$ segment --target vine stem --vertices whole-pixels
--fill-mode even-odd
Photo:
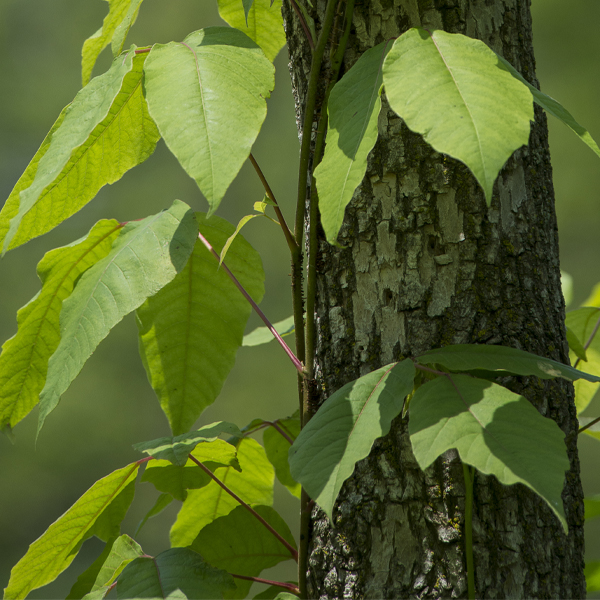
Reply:
[[[286,540],[261,516],[250,506],[246,503],[221,481],[200,461],[191,454],[189,454],[189,458],[207,474],[211,478],[227,493],[252,514],[264,527],[268,529],[270,533],[280,541],[290,553],[293,559],[298,563],[298,553],[294,547]]]
[[[579,434],[586,430],[590,428],[594,425],[600,421],[600,417],[594,418],[591,422],[580,428],[579,427],[578,434]]]
[[[305,34],[308,43],[313,53],[315,49],[315,43],[309,28],[304,17],[295,0],[290,0],[292,7],[296,14],[300,22]]]
[[[472,527],[473,494],[474,472],[474,468],[462,462],[465,485],[465,545],[467,568],[468,594],[469,600],[476,600],[475,590],[474,565],[473,556]]]
[[[283,588],[288,590],[295,594],[299,593],[299,589],[296,585],[289,583],[271,580],[261,578],[257,577],[247,576],[230,573],[231,576],[235,578],[271,585]]]
[[[268,328],[284,350],[301,375],[303,372],[303,365],[285,342],[281,336],[241,284],[229,269],[226,264],[222,261],[221,266],[225,271]],[[220,262],[220,257],[205,237],[199,232],[198,237],[215,258]]]

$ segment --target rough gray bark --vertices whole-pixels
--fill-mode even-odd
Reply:
[[[452,343],[506,344],[568,363],[558,256],[558,241],[545,114],[537,110],[529,144],[510,159],[497,181],[492,207],[488,209],[476,181],[463,165],[435,152],[388,109],[385,102],[379,121],[379,139],[369,159],[367,174],[348,208],[339,240],[342,250],[320,242],[317,309],[318,342],[316,368],[321,400],[351,380],[390,362]],[[377,442],[369,458],[358,464],[355,474],[343,487],[332,526],[320,510],[314,509],[309,560],[309,593],[313,598],[420,598],[467,597],[463,533],[464,485],[461,464],[452,450],[423,474],[414,460],[407,433],[407,421],[398,418],[387,437]],[[476,589],[479,598],[585,598],[583,571],[583,507],[576,442],[577,423],[570,384],[508,377],[508,387],[525,395],[543,414],[555,420],[565,433],[571,462],[563,495],[569,530],[567,537],[546,505],[522,485],[503,487],[493,477],[475,476],[474,539]],[[522,0],[378,0],[357,4],[344,66],[347,70],[365,50],[416,25],[460,33],[483,40],[507,59],[536,85],[529,3]],[[300,120],[311,56],[293,11],[283,3],[297,111]],[[317,30],[326,2],[313,0]]]

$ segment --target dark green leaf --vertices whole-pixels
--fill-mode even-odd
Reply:
[[[582,372],[562,363],[517,349],[504,346],[470,344],[454,345],[428,351],[416,359],[420,364],[439,364],[452,371],[472,371],[483,370],[496,372],[498,375],[509,374],[525,376],[534,376],[544,379],[549,379],[561,377],[570,381],[583,378],[589,381],[600,382],[600,377]]]
[[[193,451],[197,445],[203,442],[213,442],[222,434],[233,436],[241,435],[239,428],[234,424],[228,422],[220,421],[202,427],[195,431],[177,436],[173,437],[162,437],[151,441],[134,444],[133,448],[141,452],[144,452],[157,459],[166,460],[177,466],[184,466],[188,460],[189,453]]]
[[[72,293],[63,303],[60,317],[61,341],[49,361],[45,386],[41,393],[38,434],[46,417],[57,405],[61,397],[97,346],[124,316],[138,307],[150,296],[154,295],[183,269],[192,250],[197,234],[197,224],[193,213],[184,202],[176,201],[170,209],[140,221],[128,223],[114,243],[110,252],[82,275]]]
[[[290,492],[293,495],[300,499],[301,485],[294,480],[290,472],[288,457],[291,444],[298,436],[301,428],[300,423],[299,412],[297,411],[295,416],[284,419],[280,419],[275,422],[276,427],[271,426],[265,429],[263,436],[264,447],[269,460],[274,467],[277,478]],[[285,437],[279,432],[277,428],[281,429],[287,437]]]
[[[274,471],[261,445],[253,439],[241,438],[237,446],[237,455],[242,471],[239,472],[232,467],[224,467],[215,469],[214,474],[232,491],[248,504],[273,505]],[[188,496],[179,513],[170,535],[172,546],[187,546],[191,544],[202,528],[219,517],[228,514],[240,504],[213,481],[201,489],[189,491]]]
[[[96,533],[95,528],[96,523],[106,511],[110,511],[114,501],[120,502],[119,497],[135,480],[139,464],[133,463],[114,472],[98,481],[64,514],[47,529],[45,533],[32,544],[24,557],[13,567],[4,598],[8,600],[25,598],[31,590],[39,588],[54,580],[60,573],[66,569],[75,557],[84,540]],[[100,529],[107,530],[105,523]]]
[[[140,339],[140,353],[150,381],[156,392],[174,434],[178,435],[188,431],[205,408],[215,401],[235,361],[235,355],[242,342],[244,330],[251,311],[251,306],[202,242],[198,240],[184,270],[157,294],[146,301],[136,312]],[[242,236],[237,236],[228,253],[226,264],[255,301],[260,302],[264,294],[264,275],[261,258]],[[196,213],[200,231],[218,253],[234,230],[232,225],[217,216],[207,218],[201,213]]]
[[[368,456],[375,440],[389,433],[392,420],[401,412],[405,398],[413,388],[415,370],[413,362],[408,359],[398,363],[388,365],[345,385],[326,400],[302,431],[290,449],[289,458],[292,477],[304,487],[311,498],[317,502],[331,520],[333,507],[344,481],[352,475],[356,462]]]
[[[485,192],[487,203],[491,202],[493,185],[500,170],[515,150],[529,142],[530,122],[534,119],[532,94],[525,85],[513,77],[499,61],[495,53],[484,42],[461,35],[436,30],[431,33],[422,29],[411,29],[396,40],[384,63],[383,74],[386,95],[391,107],[406,123],[410,129],[423,135],[424,139],[436,150],[447,154],[465,163],[473,173]]]
[[[451,380],[447,377],[439,377],[419,387],[411,400],[409,410],[409,431],[414,455],[422,469],[426,469],[439,456],[449,449],[456,448],[463,462],[473,466],[483,473],[495,475],[502,484],[523,483],[544,499],[559,519],[566,533],[567,528],[561,495],[569,465],[563,433],[555,422],[542,416],[527,399],[491,382],[462,375],[452,375]]]
[[[217,598],[223,598],[224,593],[234,588],[233,578],[226,572],[212,567],[197,553],[187,548],[173,548],[160,554],[154,558],[137,558],[125,568],[118,580],[117,587],[117,598],[121,600],[143,598],[166,598],[173,592],[179,589],[188,598],[196,600],[213,600]]]
[[[248,156],[266,115],[266,100],[274,86],[274,69],[258,46],[239,30],[223,27],[211,27],[191,34],[181,43],[155,44],[145,64],[145,89],[149,110],[168,146],[188,174],[195,180],[208,201],[212,215]]]
[[[258,576],[265,569],[292,558],[288,549],[243,506],[237,506],[232,512],[217,519],[203,528],[190,547],[198,552],[213,566],[227,570],[232,573],[254,577]],[[254,510],[262,517],[289,543],[295,548],[296,544],[287,524],[275,510],[269,506],[253,506]],[[245,598],[253,582],[236,579],[237,591],[227,594],[226,598]]]
[[[566,327],[566,334],[567,340],[569,347],[575,354],[578,358],[584,361],[587,361],[586,351],[583,344],[572,330],[568,327]]]

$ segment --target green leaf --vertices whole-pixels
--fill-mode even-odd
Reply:
[[[57,405],[61,396],[76,376],[99,343],[124,316],[136,308],[150,296],[155,294],[182,270],[192,250],[197,231],[197,225],[193,213],[186,204],[176,200],[170,209],[140,221],[128,223],[114,243],[110,253],[83,274],[69,298],[64,301],[60,317],[61,341],[49,361],[45,388],[41,391],[38,434],[47,416]]]
[[[145,452],[156,459],[165,460],[169,461],[177,466],[184,466],[188,460],[188,456],[195,448],[199,444],[203,442],[213,442],[222,434],[237,436],[241,435],[239,428],[233,423],[223,421],[219,421],[202,427],[195,431],[177,436],[173,437],[162,437],[151,441],[134,444],[133,448],[141,452]]]
[[[137,318],[140,337],[140,353],[151,384],[169,421],[173,434],[187,432],[205,408],[215,401],[235,361],[235,355],[242,342],[244,329],[251,312],[250,305],[202,242],[198,240],[186,267],[173,281],[139,308]],[[260,255],[239,235],[229,249],[227,265],[255,301],[259,303],[264,294],[264,275]],[[203,214],[197,213],[200,230],[218,253],[234,229],[232,225],[216,216],[206,219]]]
[[[566,334],[567,340],[570,350],[572,350],[578,358],[584,361],[587,361],[587,357],[585,347],[572,330],[568,327],[566,327]]]
[[[567,329],[567,336],[569,331],[584,345],[591,339],[590,343],[585,352],[585,363],[578,366],[586,371],[600,377],[600,337],[597,333],[592,337],[600,316],[600,309],[592,306],[588,306],[567,312],[565,321]],[[575,402],[578,414],[582,413],[590,403],[598,391],[599,383],[580,380],[574,383],[575,393]]]
[[[214,474],[247,504],[273,505],[273,497],[274,471],[261,445],[253,439],[243,438],[238,441],[237,455],[242,471],[238,472],[232,467],[225,467],[214,470]],[[220,517],[228,514],[239,504],[219,486],[214,481],[199,490],[191,490],[178,515],[170,534],[171,546],[187,546],[191,544],[203,527]]]
[[[487,203],[491,202],[493,186],[498,173],[515,150],[528,143],[531,122],[534,118],[532,96],[527,87],[515,79],[499,61],[495,53],[483,42],[457,34],[450,34],[440,30],[430,33],[422,29],[413,28],[398,38],[386,59],[382,70],[386,94],[391,107],[406,123],[411,130],[421,134],[436,151],[445,153],[465,163],[473,173],[485,192]]]
[[[137,558],[145,555],[141,547],[137,542],[127,535],[122,535],[115,541],[110,552],[98,574],[92,590],[95,591],[111,584],[121,573],[128,564]]]
[[[556,361],[517,349],[504,346],[476,344],[458,344],[428,351],[416,359],[420,364],[440,364],[452,371],[474,371],[480,370],[496,372],[499,376],[509,374],[527,376],[535,376],[541,379],[550,379],[559,377],[572,381],[582,378],[591,381],[600,381],[600,377],[582,372],[572,367]]]
[[[439,377],[419,387],[411,399],[409,410],[409,433],[415,458],[422,469],[426,469],[439,455],[452,448],[456,448],[463,462],[473,466],[483,473],[494,475],[503,484],[523,483],[544,499],[559,519],[566,533],[568,529],[563,509],[561,494],[569,464],[563,433],[555,422],[542,416],[527,399],[495,383],[462,375],[452,375],[451,380],[447,377]]]
[[[585,514],[585,519],[590,520],[599,516],[600,516],[600,495],[595,495],[595,496],[584,498]]]
[[[42,290],[17,313],[18,333],[4,343],[0,357],[0,427],[13,427],[29,413],[38,402],[39,395],[45,383],[48,361],[60,343],[59,315],[63,301],[70,295],[79,276],[108,253],[122,226],[116,220],[102,220],[97,223],[87,235],[67,246],[49,251],[38,264],[37,272],[42,284]]]
[[[572,301],[573,297],[573,279],[571,275],[561,270],[561,287],[563,295],[565,301],[565,305],[567,308]]]
[[[91,200],[104,185],[116,182],[130,169],[148,158],[153,152],[160,135],[148,113],[142,91],[142,69],[146,54],[135,56],[133,48],[125,57],[118,57],[108,72],[96,78],[77,94],[72,104],[66,108],[63,120],[44,144],[28,168],[11,195],[12,201],[0,212],[0,242],[3,238],[3,253],[47,232],[75,213]],[[10,219],[10,227],[4,237],[4,230]],[[21,189],[20,198],[14,192]],[[31,185],[24,189],[29,180]]]
[[[99,572],[109,554],[116,539],[116,538],[108,540],[103,550],[96,560],[80,575],[67,596],[66,600],[79,600],[91,592]]]
[[[267,343],[275,339],[271,331],[265,326],[255,329],[243,337],[243,346],[255,346]],[[295,331],[293,315],[283,320],[278,322],[273,325],[277,332],[283,337],[291,334]]]
[[[327,143],[323,159],[314,172],[319,196],[319,208],[321,215],[321,221],[328,241],[334,245],[343,220],[345,208],[351,200],[355,190],[364,178],[367,167],[367,156],[375,144],[378,133],[377,121],[381,106],[382,71],[383,61],[390,46],[388,41],[382,43],[366,51],[353,66],[332,89],[328,104],[328,118]]]
[[[518,71],[507,61],[502,57],[497,54],[497,58],[514,77],[528,87],[532,94],[535,102],[550,114],[557,118],[573,131],[582,141],[592,149],[592,151],[600,157],[600,149],[597,144],[586,129],[578,123],[570,113],[558,102],[549,96],[543,93],[524,79]]]
[[[586,590],[588,593],[593,592],[600,591],[600,561],[586,561],[584,573],[586,581]]]
[[[600,283],[597,283],[592,289],[591,293],[586,300],[582,304],[582,306],[587,307],[600,307]]]
[[[275,598],[275,600],[295,600],[299,597],[289,592],[280,592]]]
[[[185,170],[196,182],[208,201],[211,215],[218,206],[226,191],[248,156],[266,115],[266,100],[274,86],[274,68],[261,51],[247,36],[234,28],[212,27],[190,34],[183,43],[155,44],[145,64],[145,89],[149,110],[168,146]]]
[[[112,52],[115,57],[120,54],[123,50],[128,33],[135,22],[137,18],[141,4],[143,0],[131,0],[128,11],[124,18],[116,27],[112,38],[111,45]]]
[[[263,436],[264,447],[269,460],[274,467],[277,478],[290,492],[293,495],[300,499],[301,485],[294,480],[290,472],[290,468],[288,459],[288,455],[291,444],[298,436],[301,428],[300,424],[299,411],[297,411],[295,416],[275,421],[275,425],[282,430],[287,435],[286,439],[275,427],[271,426],[265,429]]]
[[[254,600],[297,600],[298,596],[288,592],[282,592],[280,586],[270,586],[262,592],[254,596]],[[292,582],[296,585],[298,583]]]
[[[273,62],[278,53],[286,45],[286,38],[283,26],[282,7],[282,0],[255,0],[251,2],[244,0],[243,4],[238,0],[218,0],[219,13],[222,19],[235,28],[240,30],[256,43],[261,48],[268,59]]]
[[[109,13],[104,19],[102,27],[92,36],[85,41],[82,50],[82,83],[84,87],[89,82],[94,66],[99,55],[106,46],[111,43],[117,29],[124,21],[128,21],[124,28],[127,32],[133,23],[142,0],[107,0],[109,3]],[[117,48],[113,47],[113,51],[115,55],[121,52],[125,37],[121,28],[120,41],[117,45]]]
[[[252,214],[244,217],[240,220],[235,230],[227,240],[221,251],[219,255],[219,265],[221,265],[231,245],[244,225],[249,221],[256,217],[260,217],[264,215],[258,214]]]
[[[172,495],[167,493],[160,494],[152,508],[148,511],[144,517],[140,522],[137,527],[135,532],[134,537],[137,537],[144,526],[149,519],[161,513],[165,508],[171,504],[174,499]]]
[[[199,489],[213,480],[192,460],[188,459],[187,463],[183,466],[176,466],[165,460],[152,461],[146,468],[141,480],[151,482],[159,491],[169,493],[177,500],[184,501],[188,494],[187,489]],[[236,457],[236,451],[235,447],[221,440],[202,443],[190,453],[208,468],[214,472],[217,467],[230,466],[237,470],[242,470]]]
[[[66,569],[75,557],[83,541],[95,534],[95,524],[115,501],[119,502],[119,497],[124,491],[127,495],[129,485],[134,483],[139,464],[133,463],[114,472],[98,481],[63,515],[48,528],[45,533],[32,544],[26,554],[13,568],[8,586],[5,590],[5,599],[18,599],[25,598],[29,592],[54,580],[60,573]]]
[[[256,578],[264,570],[292,558],[288,549],[243,506],[237,506],[232,512],[217,519],[203,528],[190,547],[199,553],[213,566],[227,570],[232,573]],[[288,526],[278,513],[269,506],[254,506],[254,510],[289,543],[296,549],[296,544]],[[235,579],[237,590],[226,594],[226,598],[246,598],[252,583],[251,581]]]
[[[600,423],[596,423],[590,426],[582,432],[587,435],[600,441]],[[593,418],[579,416],[578,419],[580,427],[584,427],[594,420]]]
[[[234,588],[235,584],[231,575],[220,569],[213,568],[197,553],[187,548],[173,548],[159,554],[156,558],[147,557],[137,558],[125,568],[118,580],[117,587],[117,596],[119,600],[143,598],[167,598],[170,593],[179,589],[187,598],[213,600],[217,598],[223,598],[224,593]]]
[[[334,505],[344,481],[351,476],[358,461],[368,456],[375,440],[389,433],[392,420],[401,412],[405,398],[413,388],[415,369],[412,361],[408,359],[381,368],[345,385],[326,400],[302,431],[290,449],[289,460],[292,477],[304,487],[311,498],[317,502],[331,520]]]

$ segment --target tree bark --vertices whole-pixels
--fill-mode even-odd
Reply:
[[[384,101],[379,121],[379,139],[370,156],[367,173],[348,208],[339,239],[342,248],[330,247],[320,234],[316,318],[318,337],[316,363],[319,403],[344,384],[383,365],[450,343],[482,343],[512,346],[568,363],[552,178],[545,115],[537,108],[528,146],[517,151],[504,168],[496,184],[492,207],[487,209],[481,188],[464,165],[434,151],[392,112]],[[420,470],[411,451],[406,418],[397,418],[389,435],[379,441],[343,487],[331,524],[319,508],[313,509],[308,579],[310,598],[422,598],[467,597],[467,584],[464,548],[464,484],[462,467],[455,451],[448,452],[425,472]],[[501,486],[494,477],[475,476],[473,526],[476,591],[479,598],[585,598],[583,570],[583,507],[577,450],[577,423],[572,386],[562,380],[541,382],[534,378],[506,378],[501,382],[527,397],[542,414],[555,420],[565,433],[571,465],[563,493],[569,536],[542,500],[522,485]],[[529,3],[522,0],[376,0],[357,4],[342,71],[349,69],[364,51],[415,26],[464,34],[484,41],[513,64],[531,83],[536,84]],[[284,15],[299,124],[310,65],[310,50],[294,11],[284,2]],[[326,0],[313,0],[313,15],[318,32]],[[327,64],[323,70],[323,90],[327,79]]]

